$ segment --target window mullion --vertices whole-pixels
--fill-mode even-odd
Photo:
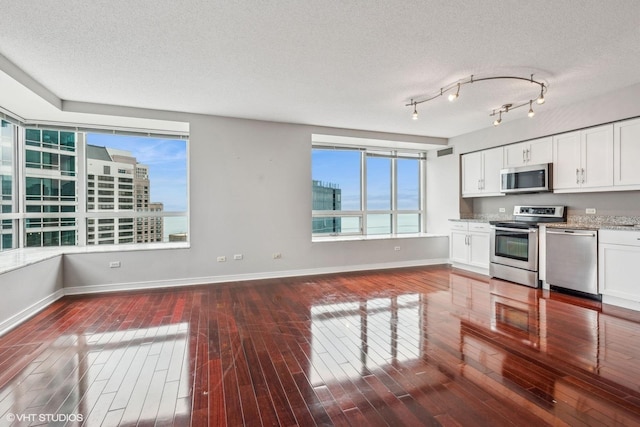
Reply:
[[[82,132],[76,132],[76,163],[77,167],[76,178],[76,206],[77,238],[76,244],[79,246],[87,246],[87,169],[86,146],[86,133]]]
[[[16,173],[15,177],[16,185],[16,192],[15,196],[17,200],[17,206],[20,217],[16,225],[18,238],[18,248],[22,248],[26,247],[26,221],[24,215],[26,211],[26,181],[25,142],[25,128],[20,125],[17,129],[17,143],[16,147],[17,151],[15,158],[17,162],[14,169]]]
[[[394,155],[391,159],[391,174],[390,178],[391,182],[391,224],[392,228],[391,231],[393,235],[398,234],[398,218],[397,211],[398,207],[397,200],[397,159]]]
[[[360,169],[361,173],[360,175],[361,187],[361,210],[362,214],[361,225],[361,233],[366,236],[367,232],[367,208],[366,204],[367,200],[367,194],[366,190],[367,186],[367,182],[366,151],[362,150],[360,154],[360,161],[361,165]]]
[[[426,157],[419,160],[419,174],[420,180],[418,190],[419,188],[419,200],[420,218],[419,225],[420,227],[419,232],[423,233],[426,232]]]

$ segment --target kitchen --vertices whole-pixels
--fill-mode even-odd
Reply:
[[[638,194],[640,175],[634,164],[639,157],[640,120],[631,118],[564,131],[538,138],[462,154],[460,162],[461,180],[460,219],[450,221],[451,235],[451,261],[454,266],[533,287],[575,292],[584,297],[627,308],[640,310],[640,292],[633,283],[640,257],[640,210]],[[522,228],[517,232],[506,228],[515,221]],[[528,246],[528,253],[523,253],[523,244]],[[499,253],[510,247],[511,253]]]

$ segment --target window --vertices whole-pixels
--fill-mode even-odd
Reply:
[[[63,129],[43,129],[36,126],[27,127],[1,119],[0,136],[0,250],[24,247],[165,242],[173,241],[170,234],[187,237],[187,140],[183,138],[120,135],[115,132],[82,132]]]
[[[312,149],[312,235],[317,236],[346,235],[391,236],[423,232],[424,216],[423,202],[424,198],[424,187],[421,183],[425,157],[423,153],[406,153],[358,148],[340,148],[316,146]]]
[[[97,182],[97,198],[94,187],[87,187],[87,209],[89,221],[96,219],[98,224],[97,233],[90,229],[92,222],[87,223],[87,244],[114,244],[168,242],[171,234],[187,234],[187,188],[186,141],[182,140],[105,134],[101,133],[87,133],[87,182]],[[104,214],[106,212],[119,213],[113,218],[100,218],[92,213]],[[113,176],[112,171],[117,171],[117,175]]]

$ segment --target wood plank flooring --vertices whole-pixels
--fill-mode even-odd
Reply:
[[[0,339],[0,425],[169,426],[178,425],[211,426],[405,426],[640,425],[640,314],[592,301],[467,274],[441,266],[177,288],[145,292],[119,293],[62,298]]]

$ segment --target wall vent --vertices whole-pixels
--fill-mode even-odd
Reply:
[[[453,154],[453,147],[450,147],[445,149],[439,150],[437,152],[437,157],[440,157],[448,155]]]

